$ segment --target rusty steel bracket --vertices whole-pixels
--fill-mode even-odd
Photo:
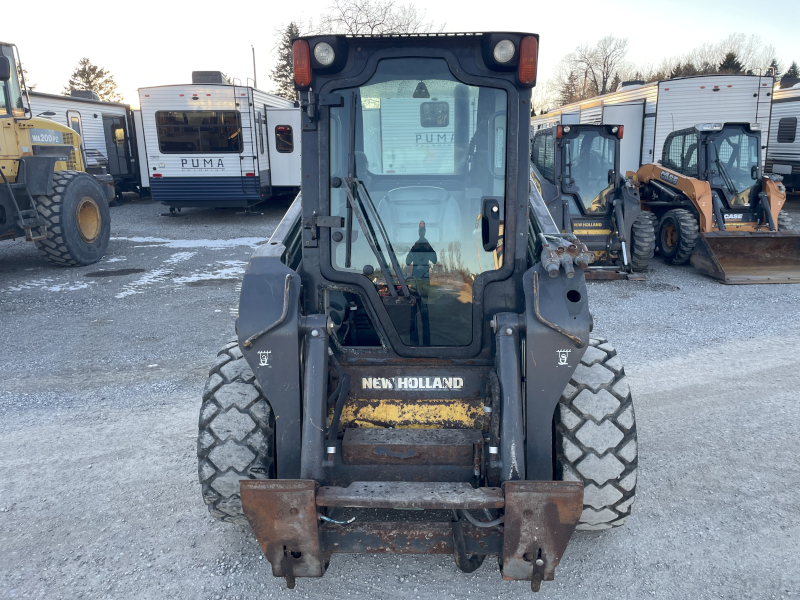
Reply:
[[[317,483],[312,480],[240,480],[241,499],[244,513],[263,552],[271,564],[274,577],[286,577],[287,587],[294,588],[296,577],[322,577],[327,567],[327,561],[323,557],[320,544],[317,512],[315,500]]]
[[[582,512],[583,500],[583,482],[563,481],[506,481],[503,485],[505,496],[505,512],[502,569],[503,578],[507,580],[530,580],[532,592],[538,591],[543,580],[553,580],[556,567],[560,561]]]

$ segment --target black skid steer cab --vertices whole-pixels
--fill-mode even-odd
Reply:
[[[446,35],[361,37],[317,36],[293,40],[294,79],[302,98],[303,187],[270,240],[252,256],[243,280],[236,338],[220,350],[205,387],[199,421],[198,458],[203,497],[213,517],[225,522],[249,524],[275,574],[293,588],[297,577],[323,577],[335,553],[451,554],[462,572],[475,571],[489,555],[498,558],[503,579],[530,581],[534,591],[553,576],[575,529],[600,530],[622,525],[631,512],[637,478],[637,443],[633,406],[621,359],[605,339],[590,336],[591,320],[584,274],[591,254],[574,234],[560,232],[529,178],[529,122],[531,91],[536,79],[538,36],[526,32]]]
[[[537,191],[542,197],[560,231],[577,235],[593,254],[593,261],[584,275],[588,279],[645,279],[643,273],[655,251],[655,216],[641,210],[638,188],[631,179],[620,173],[620,142],[624,133],[623,125],[602,125],[576,124],[555,126],[538,130],[532,140],[531,155],[531,172]]]

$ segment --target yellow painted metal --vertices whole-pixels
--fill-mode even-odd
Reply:
[[[486,419],[482,399],[418,399],[411,402],[407,399],[348,399],[343,409],[340,423],[346,427],[440,428],[450,429],[483,429]]]

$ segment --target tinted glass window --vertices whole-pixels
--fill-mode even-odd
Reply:
[[[678,171],[680,170],[681,157],[683,146],[683,135],[676,135],[666,140],[664,147],[662,158],[662,163],[664,167]]]
[[[614,172],[615,167],[616,139],[607,138],[595,131],[584,131],[573,137],[563,141],[564,149],[564,174],[571,192],[576,192],[587,212],[605,212],[609,205],[609,194],[613,190],[615,181],[610,181],[610,174]]]
[[[242,151],[240,116],[239,111],[159,111],[155,114],[160,151],[164,153],[238,153]]]
[[[778,125],[777,142],[780,143],[792,143],[796,140],[797,122],[797,117],[781,118]]]
[[[291,125],[279,125],[275,127],[276,148],[279,153],[289,153],[293,152],[293,131]]]
[[[555,139],[552,133],[545,136],[543,141],[542,166],[542,174],[546,179],[552,183],[555,183],[554,170],[555,146]]]
[[[426,128],[431,127],[447,127],[449,124],[449,102],[425,102],[420,105],[420,122],[421,126]]]

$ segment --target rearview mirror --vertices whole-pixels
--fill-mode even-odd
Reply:
[[[0,56],[0,81],[8,81],[11,77],[11,64],[7,56]]]

